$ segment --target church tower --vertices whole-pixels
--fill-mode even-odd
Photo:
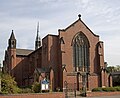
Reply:
[[[13,31],[13,29],[10,37],[8,41],[8,46],[9,60],[9,70],[8,68],[9,72],[10,73],[13,75],[14,75],[14,71],[13,70],[16,65],[16,41]]]
[[[37,30],[37,34],[35,44],[35,50],[41,47],[41,40],[39,34],[39,23],[38,21]]]

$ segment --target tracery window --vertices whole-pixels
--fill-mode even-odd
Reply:
[[[75,71],[89,71],[89,43],[87,37],[82,33],[80,33],[76,35],[73,40],[73,45],[72,43],[73,47],[73,64],[75,68]]]

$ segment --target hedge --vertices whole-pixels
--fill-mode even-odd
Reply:
[[[100,87],[92,89],[92,92],[109,92],[120,91],[120,86],[116,86],[118,87],[106,87],[104,88]]]

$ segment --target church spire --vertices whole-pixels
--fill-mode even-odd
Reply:
[[[14,41],[15,37],[13,31],[13,29],[10,37],[10,39],[13,39]]]
[[[9,46],[9,48],[16,48],[16,40],[12,29],[12,32],[10,38],[8,42]]]
[[[41,47],[41,40],[39,34],[39,23],[38,21],[37,28],[37,34],[35,44],[35,50]]]

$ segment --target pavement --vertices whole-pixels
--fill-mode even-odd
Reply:
[[[116,95],[112,96],[105,96],[93,97],[85,97],[77,96],[76,98],[120,98],[120,95]],[[76,97],[72,97],[74,98]]]
[[[116,98],[120,98],[120,95],[116,95],[108,96],[103,96],[91,97],[86,97],[78,96],[79,94],[79,92],[75,92],[77,93],[77,96],[75,97],[74,93],[75,94],[74,92],[69,92],[68,94],[68,98]],[[70,96],[69,97],[69,95],[70,95]]]

